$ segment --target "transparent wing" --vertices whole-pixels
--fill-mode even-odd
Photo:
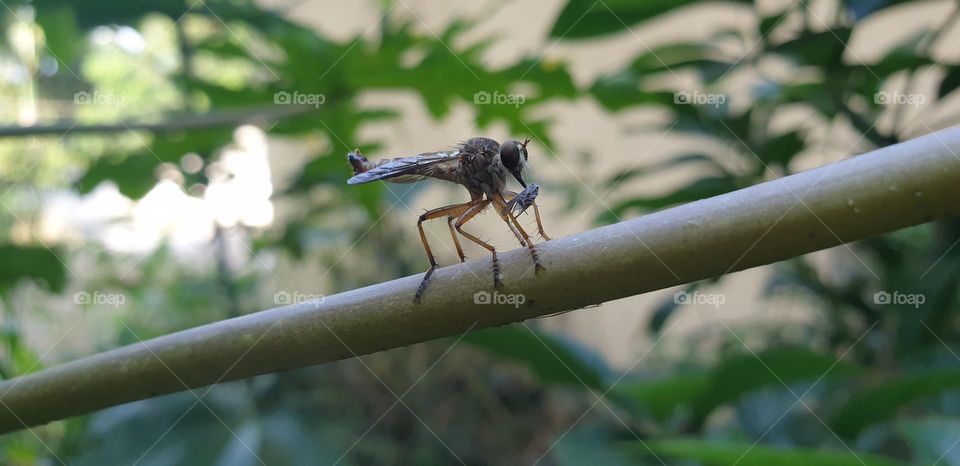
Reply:
[[[358,184],[381,180],[400,183],[415,182],[427,177],[443,179],[453,181],[454,170],[459,162],[460,151],[445,151],[443,152],[426,153],[415,156],[383,160],[377,165],[366,171],[357,174],[348,180],[348,184]]]

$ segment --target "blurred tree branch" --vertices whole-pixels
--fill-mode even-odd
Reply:
[[[157,133],[167,133],[206,128],[227,127],[248,123],[256,123],[297,117],[317,111],[317,107],[310,105],[270,105],[232,111],[220,111],[203,114],[194,114],[178,115],[156,123],[133,121],[104,124],[81,124],[75,121],[67,120],[45,125],[25,126],[0,126],[0,138],[48,135],[58,136],[66,134],[95,133],[107,134],[131,131],[147,131]]]
[[[8,432],[128,402],[197,387],[346,358],[565,311],[763,265],[899,229],[960,214],[960,128],[952,128],[823,167],[538,245],[546,272],[534,274],[528,251],[521,248],[500,255],[506,287],[496,292],[522,294],[526,300],[519,306],[482,303],[473,294],[492,292],[488,258],[438,269],[421,306],[411,302],[421,276],[412,276],[330,296],[321,301],[295,304],[218,322],[101,353],[0,383],[0,432]]]

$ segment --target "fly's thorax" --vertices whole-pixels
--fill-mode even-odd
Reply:
[[[506,189],[507,171],[500,159],[500,155],[496,154],[493,158],[488,168],[490,185],[498,192],[502,192]]]
[[[496,155],[496,142],[487,138],[472,138],[462,143],[459,148],[461,153],[460,160],[460,166],[462,183],[472,192],[485,192],[484,185],[488,186],[492,185],[492,179],[490,173],[490,167],[493,159]]]
[[[502,164],[489,162],[485,160],[481,159],[463,163],[465,186],[472,191],[481,191],[489,196],[496,192],[502,192],[506,184],[506,179],[507,173]]]

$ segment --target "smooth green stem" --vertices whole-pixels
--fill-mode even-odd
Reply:
[[[0,383],[0,432],[8,432],[125,403],[182,390],[366,354],[573,309],[755,267],[960,213],[960,128],[952,128],[826,166],[718,196],[536,245],[547,271],[535,275],[528,250],[522,248],[500,254],[504,286],[496,293],[522,293],[526,300],[522,306],[475,303],[475,292],[493,292],[488,257],[438,269],[421,305],[412,302],[421,277],[416,275],[330,296],[321,303],[296,304],[221,321],[87,357]]]

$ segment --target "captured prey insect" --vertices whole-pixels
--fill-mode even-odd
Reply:
[[[535,202],[539,187],[535,184],[527,185],[523,178],[523,172],[528,160],[527,146],[529,139],[523,142],[508,140],[500,144],[495,140],[483,137],[475,137],[462,142],[453,150],[420,154],[416,156],[386,159],[374,164],[357,151],[347,154],[355,175],[348,180],[348,184],[359,184],[380,180],[398,183],[408,183],[430,178],[448,181],[464,186],[470,194],[471,201],[428,210],[420,216],[417,225],[430,265],[415,295],[414,301],[419,303],[438,264],[428,243],[422,224],[426,220],[447,217],[449,228],[461,262],[466,260],[457,232],[491,252],[494,286],[502,286],[500,268],[495,247],[463,229],[464,224],[492,205],[501,218],[508,226],[522,246],[526,246],[530,252],[537,272],[545,270],[532,241],[515,216],[533,206],[538,232],[546,240],[550,240],[544,231],[538,207]],[[525,188],[520,194],[506,190],[508,172]]]
[[[539,191],[539,186],[536,184],[530,184],[522,191],[510,200],[507,204],[510,209],[515,215],[518,214],[523,213],[532,205],[533,205]]]

